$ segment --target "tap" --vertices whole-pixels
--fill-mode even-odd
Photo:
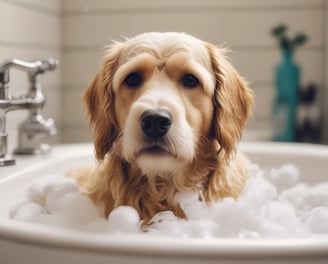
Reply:
[[[48,151],[50,147],[41,143],[39,139],[44,135],[49,134],[54,134],[56,130],[54,123],[52,119],[47,120],[42,117],[41,111],[45,103],[45,98],[42,93],[41,85],[38,79],[39,75],[49,70],[54,70],[58,64],[58,60],[52,59],[44,61],[39,60],[34,62],[27,62],[15,59],[9,59],[0,64],[0,166],[11,165],[15,164],[14,158],[7,153],[7,139],[8,135],[6,131],[6,113],[10,111],[22,109],[28,109],[30,112],[28,120],[24,121],[19,127],[19,146],[16,150],[16,154],[30,154],[43,153]],[[27,72],[30,84],[30,91],[25,95],[17,97],[12,97],[8,95],[10,77],[9,72],[10,68],[15,68]]]
[[[38,98],[38,101],[40,104],[31,105],[28,118],[19,125],[18,147],[14,150],[14,154],[18,155],[21,154],[44,154],[48,153],[51,149],[49,145],[42,142],[43,139],[49,135],[55,135],[57,131],[53,118],[45,119],[42,115],[42,109],[45,103],[45,98],[42,92],[41,83],[39,79],[39,75],[48,69],[52,71],[58,62],[52,61],[44,61],[45,65],[38,70],[28,72],[28,76],[30,85],[28,96],[30,98]]]

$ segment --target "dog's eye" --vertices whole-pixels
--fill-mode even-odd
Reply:
[[[183,76],[181,82],[185,88],[194,88],[198,86],[199,86],[200,82],[199,81],[196,77],[191,74],[187,74]]]
[[[143,80],[143,78],[141,74],[136,72],[132,72],[134,73],[130,73],[126,78],[125,77],[124,84],[128,86],[128,87],[135,88],[141,85],[141,84]]]

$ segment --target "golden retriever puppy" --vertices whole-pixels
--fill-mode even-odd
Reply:
[[[85,92],[84,100],[90,124],[93,129],[95,152],[98,166],[75,177],[92,201],[100,207],[106,218],[113,208],[123,205],[133,206],[138,212],[145,225],[158,212],[171,209],[177,216],[184,217],[183,212],[174,198],[177,192],[193,191],[199,194],[200,199],[210,202],[229,196],[237,198],[243,189],[247,176],[247,159],[237,152],[237,145],[242,134],[245,123],[250,114],[253,102],[252,93],[243,79],[227,60],[224,50],[186,34],[180,33],[145,33],[122,42],[116,42],[109,47],[104,57],[101,68]]]

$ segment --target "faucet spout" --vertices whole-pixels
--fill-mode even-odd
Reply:
[[[57,131],[53,119],[46,119],[40,114],[45,103],[45,98],[42,92],[41,85],[38,78],[39,74],[43,74],[47,71],[54,70],[58,64],[57,60],[51,58],[47,60],[39,60],[32,62],[28,62],[15,59],[8,59],[1,63],[0,64],[0,166],[14,164],[13,160],[7,153],[7,139],[8,135],[6,131],[6,114],[7,112],[19,109],[28,109],[30,112],[29,118],[19,126],[19,145],[15,152],[17,154],[42,154],[50,151],[50,146],[42,143],[40,139],[44,138],[47,135],[53,135]],[[10,77],[8,71],[13,68],[24,71],[28,74],[30,85],[29,91],[26,95],[17,97],[10,97],[8,93]]]
[[[0,75],[0,81],[1,83],[5,82],[8,83],[9,81],[9,69],[12,68],[16,68],[16,69],[30,73],[36,73],[34,74],[44,73],[44,72],[49,70],[53,70],[57,67],[58,63],[58,60],[51,58],[47,60],[38,60],[34,62],[29,62],[23,61],[16,59],[8,59],[1,63],[0,66],[0,71],[3,75]]]
[[[36,75],[42,73],[49,70],[53,70],[57,67],[58,63],[58,60],[51,58],[48,60],[40,60],[33,62],[28,62],[15,59],[8,59],[1,63],[0,66],[0,99],[6,99],[8,96],[8,84],[10,80],[9,71],[11,68],[15,68],[19,70],[24,71],[32,75]]]

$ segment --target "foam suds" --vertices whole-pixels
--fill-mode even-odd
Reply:
[[[132,207],[122,206],[114,209],[109,216],[108,220],[103,218],[95,205],[80,193],[78,187],[73,180],[62,176],[50,176],[32,183],[23,197],[14,199],[10,214],[11,219],[62,228],[66,228],[91,232],[112,233],[122,232],[127,233],[138,233],[179,237],[188,237],[213,238],[218,237],[241,238],[278,238],[328,236],[328,181],[312,186],[300,181],[300,173],[295,165],[287,164],[279,168],[268,171],[261,170],[257,165],[252,165],[250,178],[247,183],[244,191],[236,202],[231,198],[226,198],[218,202],[208,205],[198,199],[198,195],[191,193],[177,193],[176,198],[186,215],[188,220],[178,218],[170,211],[161,212],[154,216],[146,229],[141,231],[138,213]]]

